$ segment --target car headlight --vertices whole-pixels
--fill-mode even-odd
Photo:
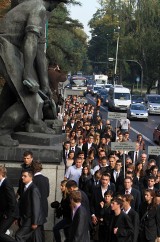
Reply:
[[[131,115],[135,115],[135,113],[133,112],[131,112]]]
[[[150,104],[149,107],[152,108],[154,107]]]

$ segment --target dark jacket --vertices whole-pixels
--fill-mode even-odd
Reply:
[[[41,174],[34,176],[33,182],[35,183],[38,188],[40,192],[41,196],[41,202],[42,208],[44,212],[44,215],[47,219],[48,215],[48,202],[47,198],[49,197],[50,188],[49,183],[49,179]]]
[[[17,218],[18,216],[18,210],[16,198],[15,193],[13,187],[10,183],[8,179],[6,177],[5,179],[0,187],[0,216],[2,216],[4,215],[8,217],[13,217]]]
[[[88,214],[85,208],[81,205],[77,210],[75,214],[71,225],[70,234],[69,242],[90,242],[89,233],[89,224],[88,219],[85,218],[89,215]]]
[[[133,234],[134,232],[132,223],[128,215],[123,212],[121,212],[120,215],[116,216],[114,214],[111,221],[110,230],[110,242],[132,242],[133,240]],[[115,235],[113,234],[113,230],[114,228],[118,228],[117,234]]]
[[[133,227],[134,233],[133,238],[133,242],[137,242],[139,233],[139,215],[135,210],[131,208],[129,212],[128,211],[128,216],[130,217]]]
[[[30,226],[33,224],[39,225],[43,225],[46,221],[41,205],[41,196],[39,191],[36,185],[32,182],[29,186],[28,188],[23,194],[20,200],[20,205],[19,205],[21,221],[22,221],[22,227],[24,223],[26,226]]]

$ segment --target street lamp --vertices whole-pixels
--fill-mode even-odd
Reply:
[[[139,65],[139,66],[141,70],[141,94],[142,96],[143,88],[143,68],[141,64],[136,60],[131,60],[119,59],[117,60],[128,62],[133,62]],[[116,59],[112,58],[108,58],[108,61],[113,62],[111,61],[115,61],[116,64],[116,61]],[[115,67],[116,65],[115,63]]]
[[[116,53],[115,63],[114,74],[114,84],[115,86],[115,82],[117,71],[117,65],[118,57],[119,43],[119,37],[120,39],[119,33],[120,27],[119,25],[117,30],[118,34],[117,40]],[[116,31],[115,32],[116,34]]]

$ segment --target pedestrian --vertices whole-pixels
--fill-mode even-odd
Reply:
[[[70,232],[70,237],[69,242],[90,242],[89,231],[89,220],[85,218],[88,217],[88,213],[85,207],[83,207],[81,203],[82,199],[82,196],[80,191],[72,191],[70,194],[70,199],[72,211],[72,222]]]
[[[139,242],[155,242],[155,241],[158,236],[159,239],[160,235],[160,207],[154,202],[155,198],[155,193],[154,191],[150,189],[146,189],[145,192],[145,200],[142,204],[140,208],[140,213],[139,211],[140,217],[140,225]]]
[[[46,221],[45,222],[47,221],[48,213],[48,199],[50,191],[49,179],[46,176],[42,175],[41,170],[42,172],[43,166],[42,168],[42,163],[38,161],[33,161],[32,163],[33,175],[34,173],[33,183],[38,187],[41,197],[41,204],[44,215]],[[39,231],[37,234],[37,230],[35,230],[34,237],[34,242],[41,242],[40,239],[42,238],[42,242],[45,242],[45,236],[44,229],[44,225],[42,225],[40,229],[41,229],[42,236],[41,235],[39,239],[37,236],[38,234],[39,236]]]
[[[130,218],[132,222],[134,232],[133,237],[133,242],[137,242],[139,233],[139,215],[135,210],[131,208],[131,201],[134,199],[132,195],[130,194],[126,194],[122,196],[123,204],[123,210],[126,215],[127,213]]]
[[[41,196],[39,191],[37,187],[33,182],[33,174],[32,170],[22,171],[22,180],[25,185],[23,193],[21,197],[19,206],[20,218],[20,227],[16,233],[15,235],[16,241],[17,242],[26,242],[29,238],[30,240],[35,230],[39,230],[39,235],[37,236],[41,236],[41,232],[40,227],[45,223],[46,219],[43,212],[41,204]],[[42,238],[40,238],[40,241],[42,241]]]
[[[17,218],[18,218],[18,209],[17,205],[16,196],[13,187],[9,181],[6,175],[7,175],[7,170],[4,166],[0,166],[0,241],[3,242],[15,242],[15,240],[13,238],[6,234],[6,232]]]
[[[113,212],[114,210],[114,215],[112,216],[110,228],[110,242],[132,242],[133,240],[133,232],[134,234],[133,226],[131,220],[128,215],[124,213],[121,209],[123,204],[122,199],[118,198],[115,197],[112,201],[111,204],[111,208]],[[144,240],[140,241],[142,242]]]

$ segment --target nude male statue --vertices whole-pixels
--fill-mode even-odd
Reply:
[[[44,94],[49,96],[51,95],[51,91],[49,87],[48,76],[48,70],[45,52],[45,26],[47,19],[47,11],[51,11],[61,2],[67,3],[67,0],[21,0],[19,4],[9,11],[4,17],[0,23],[0,74],[5,78],[6,82],[3,88],[0,98],[0,145],[7,146],[17,146],[19,141],[11,139],[11,134],[15,128],[27,121],[39,126],[39,132],[47,132],[47,128],[42,120],[43,118],[43,114],[42,110],[44,103],[39,93],[40,90]]]

